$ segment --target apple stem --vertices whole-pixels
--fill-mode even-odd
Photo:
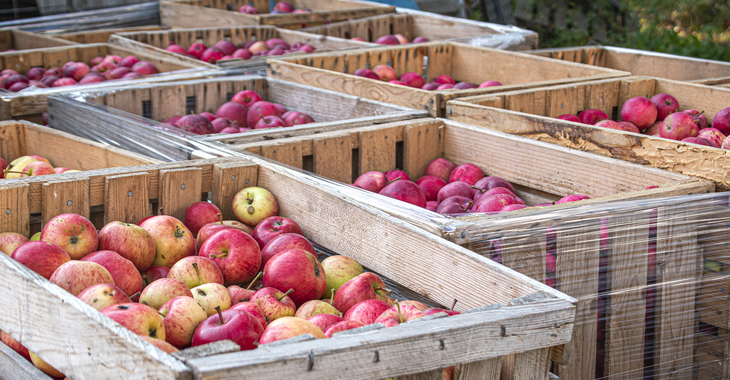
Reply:
[[[464,207],[464,209],[465,211],[469,209],[473,204],[473,201],[468,201],[466,207]]]
[[[280,301],[289,294],[293,292],[293,289],[291,288],[286,292],[281,296],[276,299]]]
[[[398,180],[402,179],[402,176],[398,176],[398,177],[390,181],[386,184],[386,186]]]
[[[219,223],[222,225],[224,224],[223,222],[222,215],[221,213],[217,213],[218,219],[219,219]]]
[[[167,317],[163,314],[158,310],[156,310],[157,313],[164,318]]]
[[[471,186],[472,189],[475,189],[481,192],[483,192],[487,189],[483,189],[475,186]]]
[[[451,310],[453,311],[458,301],[457,299],[454,299],[453,303],[450,309]]]
[[[27,172],[17,171],[6,170],[5,173],[22,174],[27,174]]]
[[[257,273],[257,274],[246,289],[246,290],[250,290],[250,289],[254,284],[262,275],[263,271],[262,273],[261,271]]]
[[[140,294],[140,292],[136,292],[136,293],[129,297],[130,299],[131,300],[139,296]]]
[[[192,263],[192,265],[196,273],[197,277],[199,281],[199,285],[203,285],[202,279],[199,272],[198,263]]]
[[[336,291],[334,287],[333,289],[332,287],[331,292],[330,305],[333,305],[334,296]]]
[[[220,320],[220,324],[222,325],[224,324],[224,320],[222,316],[222,312],[220,306],[216,306],[215,308],[218,314]]]
[[[399,302],[397,300],[395,303],[398,313],[398,317],[399,323],[403,323],[401,311]]]

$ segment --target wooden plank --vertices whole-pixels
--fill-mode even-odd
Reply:
[[[237,192],[244,188],[256,186],[258,167],[252,164],[237,162],[223,163],[214,165],[213,174],[212,203],[218,206],[222,212],[224,220],[228,220],[235,219],[232,204],[233,199]]]
[[[439,157],[443,154],[443,144],[444,140],[442,134],[444,129],[442,124],[438,123],[429,123],[417,124],[413,123],[405,127],[403,135],[404,150],[403,155],[403,170],[415,179],[422,177],[429,162]]]
[[[187,207],[193,203],[200,201],[202,190],[202,168],[187,168],[183,169],[160,170],[159,175],[159,205],[161,214],[172,216],[182,221]]]
[[[394,377],[393,380],[442,380],[442,369],[436,369],[431,371],[415,374]]]
[[[6,185],[0,186],[0,203],[4,206],[4,210],[0,210],[0,230],[6,232],[14,232],[19,233],[25,236],[30,236],[30,222],[29,199],[29,186],[26,184],[15,184],[13,185]]]
[[[298,168],[302,169],[302,145],[301,141],[294,140],[296,141],[286,142],[287,143],[277,142],[262,146],[262,154],[263,156],[274,160],[278,162]]]
[[[345,133],[338,136],[316,137],[313,138],[313,147],[314,173],[345,183],[350,183],[353,177],[352,170],[352,139],[349,133]]]
[[[550,348],[543,348],[541,349],[515,354],[514,379],[524,379],[547,380],[550,366],[549,358]]]
[[[173,116],[178,115],[185,112],[186,108],[186,96],[184,86],[172,85],[170,86],[158,86],[150,88],[151,113],[153,120],[160,121]]]
[[[132,173],[128,174],[105,176],[104,224],[114,221],[120,221],[128,223],[136,223],[143,218],[149,215],[149,192],[148,192],[150,177],[149,173]]]
[[[74,213],[90,219],[89,190],[89,180],[87,179],[60,181],[50,181],[43,184],[42,201],[43,206],[41,218],[41,225],[44,226],[51,219],[59,215],[67,213]]]
[[[32,363],[0,341],[0,373],[11,375],[13,379],[22,380],[51,380],[51,378],[36,367]]]
[[[473,362],[456,366],[453,379],[458,380],[498,380],[499,378],[501,363],[501,358],[496,358]]]
[[[360,166],[358,175],[370,171],[379,171],[383,172],[388,170],[395,169],[396,161],[395,151],[396,141],[394,128],[379,128],[374,128],[364,129],[359,132],[359,160]]]
[[[576,101],[579,90],[583,90],[575,86],[565,87],[557,89],[547,90],[545,94],[545,110],[543,114],[540,109],[535,109],[535,113],[550,117],[557,117],[566,114],[578,115],[576,114],[583,108],[578,105],[583,103]]]
[[[502,264],[536,280],[544,283],[546,274],[546,257],[545,234],[539,234],[539,236],[505,236],[502,240]]]
[[[427,78],[427,82],[432,81],[441,75],[452,75],[451,66],[452,45],[448,44],[437,44],[428,47]]]

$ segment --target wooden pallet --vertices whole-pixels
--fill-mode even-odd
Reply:
[[[163,50],[172,43],[178,44],[187,49],[192,44],[198,42],[202,43],[209,47],[222,40],[227,40],[239,46],[249,41],[263,41],[273,38],[279,38],[290,43],[300,42],[309,44],[319,51],[324,51],[359,48],[372,46],[372,44],[355,41],[349,41],[339,38],[315,35],[298,31],[280,29],[273,26],[251,26],[247,27],[234,27],[202,28],[178,30],[137,32],[127,33],[112,36],[109,41],[112,44],[135,50],[145,51],[151,49],[159,54],[174,54]],[[239,59],[225,61],[227,65],[234,64],[236,68],[257,66],[265,69],[266,55],[243,60]],[[201,63],[212,68],[218,67],[214,64]]]
[[[60,67],[68,61],[74,61],[89,62],[92,58],[109,54],[123,56],[134,55],[143,60],[153,63],[160,73],[168,74],[120,82],[111,83],[117,87],[135,83],[165,81],[191,77],[205,73],[184,72],[175,77],[173,72],[177,71],[194,69],[203,67],[200,61],[184,57],[166,56],[132,50],[109,44],[91,44],[16,52],[0,53],[0,69],[13,69],[19,72],[24,72],[33,66],[41,66],[47,68],[54,66]],[[41,113],[46,111],[46,99],[48,94],[79,91],[102,88],[111,84],[102,82],[101,84],[95,85],[52,88],[34,91],[30,95],[23,93],[3,93],[0,99],[0,120],[20,119],[41,123]]]
[[[427,116],[425,112],[283,81],[255,76],[240,76],[151,85],[133,86],[104,93],[96,92],[87,94],[86,102],[60,97],[49,98],[50,125],[54,128],[94,139],[103,130],[106,139],[118,142],[127,149],[168,161],[189,159],[189,151],[180,147],[154,143],[154,148],[158,155],[142,148],[134,141],[148,141],[151,134],[165,139],[166,133],[154,126],[170,116],[204,112],[214,112],[236,93],[243,90],[254,90],[265,100],[282,104],[288,109],[306,112],[318,122],[295,127],[258,130],[237,134],[219,134],[200,136],[167,127],[167,131],[187,136],[193,140],[234,144],[252,141],[261,141],[372,125]],[[108,107],[93,106],[89,103],[94,103]]]
[[[477,371],[485,379],[499,379],[501,363],[515,379],[547,379],[550,347],[568,343],[572,336],[576,300],[511,270],[369,207],[352,201],[331,190],[315,185],[299,173],[259,160],[239,157],[99,170],[69,177],[66,181],[90,183],[87,213],[101,212],[106,220],[138,221],[154,205],[164,205],[165,214],[176,215],[190,203],[208,197],[220,205],[225,218],[233,217],[230,201],[237,191],[250,185],[270,189],[278,199],[280,215],[295,219],[312,241],[339,254],[354,257],[366,267],[436,303],[447,304],[458,298],[457,309],[464,310],[500,303],[507,306],[457,316],[408,324],[390,329],[346,334],[327,340],[292,342],[244,352],[218,351],[209,357],[175,356],[165,354],[64,291],[4,255],[0,255],[0,272],[5,280],[0,283],[3,303],[13,306],[0,313],[0,327],[54,367],[74,379],[116,379],[122,371],[128,379],[190,379],[195,378],[252,379],[276,375],[291,378],[313,379],[345,376],[351,379],[389,378],[421,373],[420,378],[440,373],[442,368],[458,364],[465,375]],[[1,231],[27,231],[28,209],[19,218],[18,200],[45,182],[35,177],[31,183],[9,180],[0,185],[0,207],[14,211],[0,216]],[[43,207],[43,199],[30,197],[30,209]],[[0,368],[18,368],[6,364],[8,356],[0,355]],[[433,281],[433,273],[440,273],[438,283]]]
[[[38,49],[76,45],[76,43],[51,36],[42,35],[15,29],[7,29],[5,30],[0,30],[0,53],[10,49],[13,49],[17,51],[23,50]]]
[[[648,76],[667,79],[712,85],[725,84],[730,84],[730,63],[640,50],[605,46],[585,46],[553,49],[542,49],[529,52],[534,55],[613,69],[630,72],[634,75]]]
[[[700,270],[696,244],[683,249],[667,248],[672,233],[697,241],[693,223],[685,224],[684,214],[692,214],[682,208],[682,218],[672,214],[669,208],[652,221],[649,208],[601,211],[575,210],[571,204],[521,210],[499,216],[477,215],[448,218],[391,199],[353,190],[361,195],[358,199],[487,257],[501,256],[501,263],[540,281],[545,281],[545,254],[550,251],[550,241],[560,240],[553,252],[558,258],[556,280],[559,289],[579,300],[577,323],[573,342],[556,361],[560,378],[592,379],[596,366],[596,306],[600,274],[598,265],[600,224],[603,216],[611,237],[607,244],[608,262],[613,264],[606,274],[609,282],[608,297],[613,306],[607,323],[605,373],[631,377],[643,371],[643,342],[649,225],[659,225],[660,262],[678,260],[683,267],[656,275],[665,282],[692,277]],[[470,162],[482,167],[487,174],[502,177],[515,184],[519,195],[529,204],[550,202],[570,193],[586,194],[594,198],[580,203],[587,205],[599,205],[607,202],[713,192],[712,182],[568,149],[442,119],[423,119],[370,127],[231,146],[232,150],[249,152],[344,183],[350,183],[361,173],[401,168],[414,180],[422,176],[429,161],[441,156],[458,164]],[[677,362],[684,372],[687,358],[691,367],[694,332],[694,283],[661,287],[656,291],[674,306],[656,312],[664,334],[658,340],[660,363]],[[649,185],[660,185],[658,189],[644,190]],[[579,253],[580,260],[564,257]],[[207,152],[193,157],[210,157]],[[687,325],[683,324],[688,317],[693,321]]]
[[[369,42],[374,42],[380,37],[392,34],[401,34],[412,41],[415,37],[425,37],[431,41],[444,40],[451,40],[479,46],[479,40],[489,37],[498,38],[505,34],[509,34],[509,38],[517,38],[517,34],[501,25],[444,16],[422,12],[409,12],[377,16],[305,28],[304,32],[348,39],[358,37]],[[512,44],[508,50],[529,50],[536,49],[538,45],[538,35],[534,33],[524,33],[519,43]]]
[[[447,114],[452,119],[572,148],[712,180],[723,190],[730,188],[729,168],[730,153],[726,150],[683,143],[678,141],[602,128],[554,119],[563,114],[576,114],[585,109],[594,108],[601,109],[615,120],[624,102],[633,96],[651,96],[660,93],[669,93],[677,98],[682,109],[695,109],[703,111],[710,122],[717,112],[730,105],[730,90],[683,82],[645,77],[632,77],[535,89],[459,99],[449,102]]]
[[[267,76],[414,108],[427,110],[431,116],[444,116],[446,101],[460,97],[592,80],[628,76],[625,72],[559,61],[517,53],[450,42],[435,42],[424,44],[362,49],[356,51],[313,54],[302,57],[281,57],[267,60]],[[380,64],[392,66],[398,75],[408,72],[414,72],[426,77],[427,83],[441,75],[449,75],[456,81],[465,81],[479,84],[490,79],[500,81],[505,86],[459,90],[428,91],[350,75],[360,68],[371,68]]]
[[[160,1],[160,18],[163,25],[175,28],[203,28],[212,26],[227,27],[258,25],[272,25],[286,29],[299,29],[309,26],[321,25],[328,22],[334,22],[386,14],[395,12],[395,7],[371,2],[365,2],[349,0],[296,0],[289,2],[297,9],[310,9],[312,12],[295,14],[270,14],[270,0],[177,0],[177,1]],[[259,15],[253,15],[238,13],[238,9],[244,5],[251,5],[258,9]]]

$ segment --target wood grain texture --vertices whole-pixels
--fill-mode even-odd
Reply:
[[[317,137],[313,138],[313,146],[314,172],[326,177],[345,183],[349,183],[353,179],[352,166],[352,151],[350,135],[346,134],[337,136]]]
[[[547,380],[550,366],[549,358],[550,348],[541,348],[541,349],[515,354],[514,373],[514,379],[526,379]]]
[[[185,212],[187,207],[196,202],[200,201],[202,190],[202,168],[188,168],[182,169],[161,170],[159,184],[159,205],[161,214],[172,216],[180,220],[184,220]]]
[[[148,173],[130,173],[132,174],[112,175],[106,177],[105,190],[106,197],[104,203],[104,218],[105,224],[114,221],[120,221],[128,223],[136,223],[143,218],[149,215],[149,194],[148,190],[150,181]]]
[[[50,181],[43,184],[42,196],[43,198],[43,208],[41,216],[41,222],[43,227],[51,219],[59,215],[67,213],[74,213],[90,219],[89,192],[89,183],[88,179],[80,179],[69,181]]]
[[[455,380],[498,380],[499,377],[502,358],[495,358],[481,361],[477,361],[456,366],[453,378]]]
[[[24,380],[50,380],[52,379],[36,367],[29,361],[2,342],[0,342],[0,374],[7,376],[13,375],[13,379]]]
[[[359,135],[359,153],[360,173],[372,171],[379,171],[383,172],[395,168],[396,160],[395,150],[396,144],[395,130],[388,128],[376,127],[374,128],[361,129]]]
[[[228,163],[222,163],[214,165],[212,194],[212,203],[218,206],[222,212],[224,220],[235,220],[232,203],[234,197],[240,190],[249,187],[257,186],[257,177],[258,167],[247,163],[237,162],[232,162]]]

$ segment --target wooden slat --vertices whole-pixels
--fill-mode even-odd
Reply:
[[[499,378],[501,363],[501,358],[494,358],[460,365],[456,366],[453,379],[456,380],[498,380]]]
[[[212,203],[218,206],[222,212],[224,220],[228,220],[235,219],[232,204],[233,199],[237,192],[244,188],[256,186],[258,167],[247,163],[233,162],[231,163],[222,163],[214,165],[212,196]]]
[[[443,125],[436,123],[428,124],[411,124],[404,129],[403,138],[404,147],[403,158],[403,170],[410,175],[414,180],[424,175],[426,167],[429,162],[439,157],[443,154],[443,144],[444,140],[442,134],[444,130]]]
[[[313,148],[314,170],[315,173],[341,182],[348,183],[352,182],[352,149],[351,138],[349,134],[342,134],[338,136],[316,137],[313,138]]]
[[[262,146],[262,154],[263,156],[274,160],[278,162],[298,168],[302,168],[302,146],[301,141],[294,141],[283,143],[274,143]]]
[[[393,378],[393,380],[442,380],[442,371],[443,370],[439,369],[434,370],[422,373],[408,375],[400,376]]]
[[[74,213],[90,219],[89,190],[89,179],[79,179],[81,180],[57,181],[50,181],[43,184],[42,202],[43,206],[41,218],[42,227],[51,219],[59,215],[67,213]]]
[[[396,162],[395,149],[396,142],[395,129],[391,128],[369,128],[371,129],[361,130],[359,134],[359,152],[360,174],[370,171],[379,171],[383,172],[388,170],[395,169]]]
[[[547,380],[550,365],[549,358],[550,348],[544,348],[517,354],[515,354],[514,379],[524,379]]]
[[[106,197],[104,203],[104,224],[114,221],[120,221],[128,223],[136,223],[143,218],[149,215],[149,195],[148,191],[150,179],[149,173],[132,173],[113,176],[115,175],[105,177],[105,191]]]
[[[202,191],[202,169],[198,168],[188,168],[184,169],[160,170],[159,191],[159,206],[162,214],[172,216],[182,221],[187,207],[193,203],[200,200]]]
[[[173,116],[180,115],[180,110],[185,110],[186,104],[186,98],[184,88],[181,86],[162,86],[150,88],[151,108],[152,119],[155,120],[160,121]]]
[[[9,186],[0,186],[0,204],[4,205],[4,210],[0,208],[0,230],[6,232],[15,232],[26,236],[30,236],[30,227],[29,186],[26,184],[17,184]]]
[[[0,373],[5,374],[12,374],[13,379],[22,380],[50,380],[52,379],[36,367],[29,361],[2,342],[0,342]]]

